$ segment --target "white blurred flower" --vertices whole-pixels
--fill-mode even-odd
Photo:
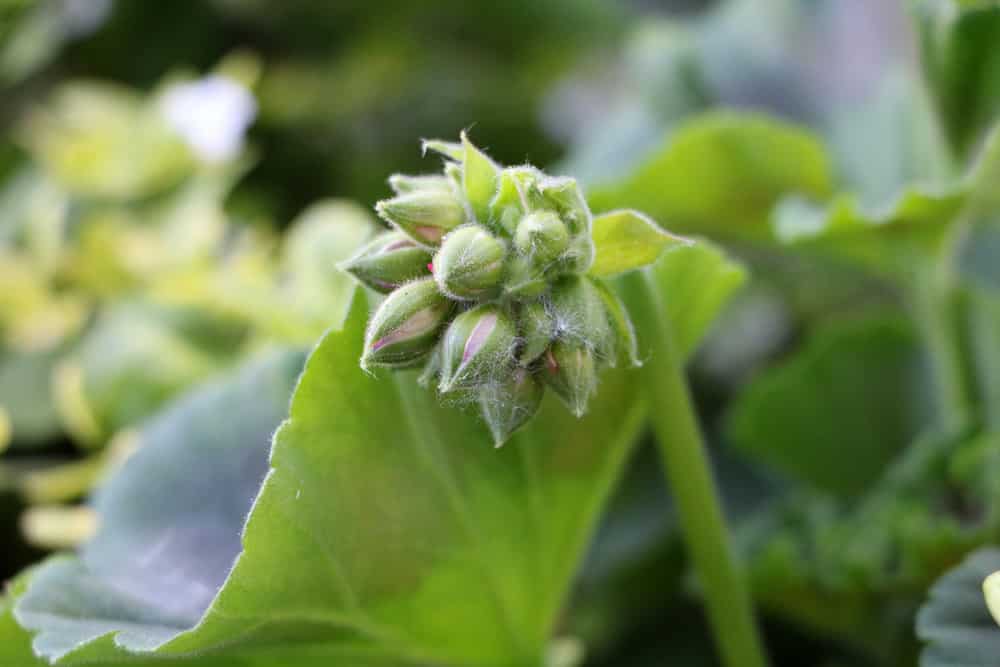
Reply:
[[[257,106],[252,94],[241,84],[225,76],[211,75],[199,80],[174,86],[165,93],[160,104],[161,112],[171,128],[181,136],[199,158],[207,162],[221,162],[235,157],[243,147],[245,132],[255,118]]]

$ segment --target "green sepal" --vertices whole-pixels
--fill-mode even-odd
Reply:
[[[490,221],[490,204],[498,192],[498,184],[500,168],[484,153],[475,146],[468,138],[467,133],[461,132],[461,140],[464,151],[463,170],[463,188],[475,218],[484,225]]]
[[[592,236],[595,252],[595,259],[589,270],[590,275],[601,277],[613,276],[653,264],[663,252],[675,247],[691,245],[692,241],[671,234],[663,230],[652,220],[643,214],[633,210],[616,210],[595,217],[593,221]]]

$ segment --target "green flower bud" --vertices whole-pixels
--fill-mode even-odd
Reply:
[[[461,225],[465,220],[465,211],[458,197],[448,189],[418,190],[376,203],[376,212],[384,219],[419,244],[436,247],[447,232]]]
[[[539,268],[528,258],[521,256],[515,256],[508,261],[506,274],[504,278],[504,290],[510,298],[522,300],[534,299],[545,293],[549,287],[549,283],[545,276],[543,269]]]
[[[507,381],[483,386],[478,393],[479,402],[481,413],[493,437],[495,446],[499,447],[506,442],[513,433],[537,413],[544,395],[544,385],[525,369],[516,369]]]
[[[590,236],[592,223],[592,215],[575,179],[564,177],[545,177],[538,182],[538,189],[546,203],[546,208],[552,207],[568,226],[571,233],[575,236]]]
[[[569,231],[556,213],[549,211],[538,211],[525,216],[518,224],[514,238],[515,247],[523,255],[530,258],[534,263],[541,267],[545,267],[563,254],[569,245],[570,239]]]
[[[398,195],[406,194],[418,191],[439,190],[449,190],[451,187],[451,182],[447,177],[439,175],[416,175],[395,174],[389,177],[388,182],[393,191]]]
[[[597,371],[594,356],[589,347],[577,344],[557,341],[546,351],[544,358],[545,366],[541,374],[547,385],[552,388],[574,415],[580,417],[585,414],[590,397],[596,392],[597,382]]]
[[[536,301],[525,305],[520,311],[518,319],[522,345],[519,360],[523,366],[527,366],[540,357],[550,345],[555,336],[555,320],[544,303]]]
[[[555,336],[561,340],[577,345],[585,346],[592,350],[600,361],[613,362],[616,358],[615,334],[604,299],[588,278],[576,276],[570,276],[561,280],[551,293],[550,312],[554,319]]]
[[[367,328],[361,366],[366,369],[372,366],[403,367],[409,366],[422,359],[433,348],[444,325],[453,308],[453,304],[438,292],[434,279],[428,278],[407,284],[391,293],[382,303],[373,315]]]
[[[441,378],[438,390],[443,393],[477,387],[504,377],[510,372],[516,339],[514,327],[507,315],[493,305],[483,305],[458,315],[446,331],[441,348]]]
[[[592,214],[575,179],[554,178],[529,165],[503,168],[461,134],[461,142],[425,141],[423,147],[444,157],[441,171],[428,176],[393,175],[388,182],[396,196],[378,203],[375,210],[396,229],[370,242],[342,266],[362,283],[389,295],[370,319],[361,366],[423,366],[418,382],[460,401],[475,400],[498,446],[537,412],[547,384],[576,415],[582,415],[596,389],[598,371],[606,365],[639,365],[635,333],[623,302],[599,278],[589,275],[595,259]],[[593,273],[610,276],[621,246],[643,242],[628,226],[638,216],[633,212],[620,212],[600,222],[601,265]]]
[[[500,174],[497,194],[490,204],[490,220],[495,231],[509,237],[513,236],[519,222],[527,210],[527,200],[522,190],[521,179],[516,168],[506,168]]]
[[[497,291],[503,275],[506,248],[504,244],[479,226],[471,225],[456,229],[446,236],[433,261],[433,272],[442,292],[456,299],[476,299],[491,296]]]
[[[405,283],[417,278],[428,275],[430,271],[431,254],[427,249],[414,243],[410,238],[398,231],[391,231],[380,235],[364,246],[352,257],[340,265],[341,269],[347,272],[363,284],[379,292],[388,293]]]

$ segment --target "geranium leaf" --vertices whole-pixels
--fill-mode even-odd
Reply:
[[[883,318],[846,324],[814,335],[799,352],[784,363],[768,370],[749,385],[734,404],[730,422],[732,438],[742,451],[811,487],[838,494],[855,494],[862,491],[881,475],[886,465],[912,440],[922,425],[911,388],[921,385],[921,353],[913,332],[900,320]]]
[[[761,238],[768,234],[767,219],[773,205],[784,195],[794,193],[815,198],[825,197],[831,189],[831,167],[821,144],[807,131],[781,122],[750,114],[713,113],[700,116],[671,132],[660,149],[622,180],[591,187],[589,200],[594,211],[605,211],[622,206],[630,206],[643,211],[665,227],[678,232],[714,233],[729,236]]]
[[[986,548],[975,552],[957,567],[945,574],[930,591],[928,600],[920,610],[916,623],[917,637],[928,643],[921,655],[921,667],[980,667],[994,663],[1000,652],[1000,628],[991,616],[984,597],[983,582],[990,575],[1000,569],[1000,549]]]

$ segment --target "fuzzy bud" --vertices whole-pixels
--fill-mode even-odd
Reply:
[[[525,305],[519,313],[520,336],[522,343],[519,361],[523,366],[529,365],[543,354],[555,337],[555,320],[548,308],[541,302],[536,301]]]
[[[453,304],[439,292],[433,279],[428,278],[407,284],[391,293],[382,303],[373,315],[367,328],[361,366],[366,369],[372,366],[407,367],[422,359],[434,347],[440,332],[453,308]]]
[[[505,244],[480,227],[471,225],[458,228],[446,236],[433,261],[434,275],[442,292],[456,299],[474,299],[488,297],[495,294],[502,278],[506,253]]]
[[[549,283],[542,269],[536,266],[529,258],[522,256],[514,256],[508,263],[507,270],[504,280],[504,290],[508,297],[519,300],[528,300],[537,298],[549,288]]]
[[[616,334],[611,322],[604,299],[587,277],[569,276],[562,281],[552,290],[550,312],[554,319],[555,336],[572,344],[586,346],[594,352],[600,361],[614,361],[616,348],[615,341]]]
[[[579,418],[585,414],[590,397],[596,392],[597,382],[597,370],[594,356],[589,347],[557,340],[544,354],[544,369],[540,372],[547,385],[554,390],[568,408]]]
[[[434,247],[438,246],[446,233],[462,224],[465,220],[465,211],[457,196],[448,189],[421,189],[376,203],[376,211],[381,217],[419,244]]]
[[[380,235],[365,245],[352,257],[341,264],[340,268],[350,274],[361,283],[379,292],[388,293],[407,282],[417,278],[429,275],[430,253],[427,249],[414,243],[410,238],[398,231],[391,231]]]
[[[493,305],[486,305],[474,308],[457,316],[446,331],[441,347],[441,376],[439,389],[442,393],[473,388],[505,376],[512,368],[512,355],[516,340],[514,327],[507,315]]]
[[[545,267],[558,258],[565,252],[570,242],[570,236],[569,231],[557,214],[551,211],[537,211],[526,216],[519,222],[514,238],[514,244],[519,253],[528,258],[539,267]]]
[[[478,393],[480,411],[493,437],[495,445],[499,447],[507,441],[511,434],[527,422],[539,409],[544,393],[544,385],[525,369],[516,369],[510,377],[503,382],[482,386]]]

